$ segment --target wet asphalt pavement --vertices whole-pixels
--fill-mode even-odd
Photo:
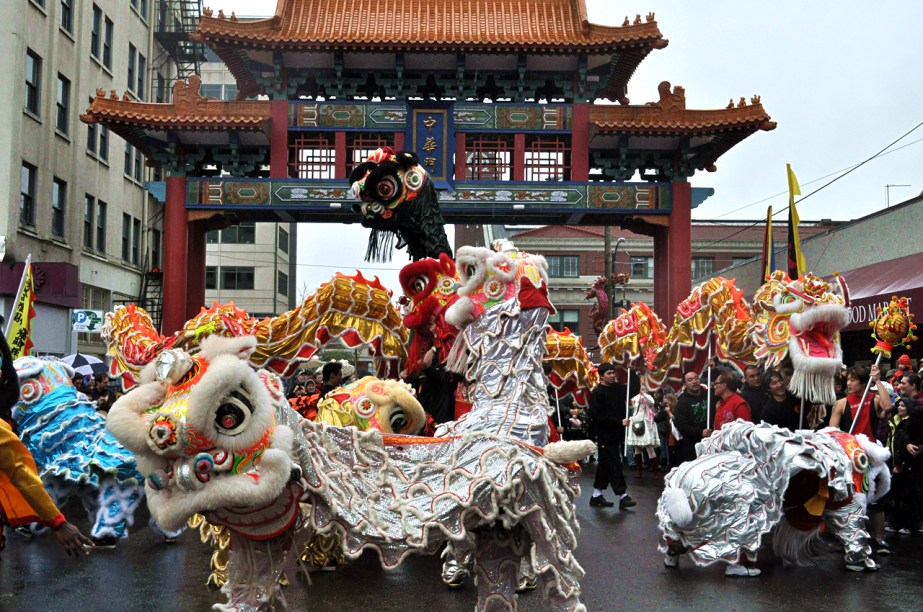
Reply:
[[[881,572],[858,574],[844,570],[841,553],[826,555],[817,567],[785,569],[764,546],[757,564],[763,575],[753,578],[728,578],[723,575],[723,565],[700,569],[684,558],[679,569],[666,569],[656,548],[659,533],[653,513],[662,482],[628,476],[629,492],[639,505],[630,511],[588,507],[594,464],[585,471],[578,511],[582,529],[577,556],[585,571],[582,599],[588,610],[769,610],[794,608],[808,610],[923,610],[923,534],[889,536],[894,553],[881,559]],[[206,586],[210,550],[198,541],[198,532],[186,531],[176,544],[168,545],[146,526],[147,512],[142,509],[129,539],[114,550],[96,551],[79,561],[67,557],[51,535],[28,540],[8,532],[7,549],[0,553],[0,610],[13,612],[96,611],[203,611],[224,598],[217,590]],[[395,571],[381,571],[376,557],[369,553],[331,573],[312,573],[310,586],[300,577],[284,590],[291,610],[411,612],[418,610],[455,612],[473,610],[476,599],[475,587],[469,583],[460,591],[447,591],[439,579],[440,561],[435,557],[412,557]],[[520,611],[542,610],[541,594],[536,591],[519,596]],[[70,519],[86,531],[87,518],[76,502],[64,508]]]

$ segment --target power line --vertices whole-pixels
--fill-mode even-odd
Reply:
[[[921,141],[922,139],[912,142],[892,151],[887,151],[893,146],[922,126],[922,121],[879,151],[861,162],[851,167],[846,171],[798,200],[799,203],[829,186],[869,162],[888,153],[895,152],[901,149]],[[734,233],[699,248],[706,249],[728,240],[764,222],[762,221],[756,221]],[[786,191],[738,209],[733,210],[725,214],[729,214],[778,196],[787,193]],[[773,217],[788,210],[790,206],[786,206],[773,214]],[[811,183],[819,181],[826,177],[812,180]]]
[[[786,190],[761,199],[751,203],[718,215],[714,218],[720,218],[762,203],[787,194]],[[820,181],[828,177],[836,175],[843,172],[850,171],[857,168],[866,162],[861,162],[827,174],[807,182],[803,185],[809,185]],[[883,156],[891,154],[918,143],[923,142],[923,138],[921,138],[905,144],[880,155]],[[921,126],[917,125],[914,130]]]

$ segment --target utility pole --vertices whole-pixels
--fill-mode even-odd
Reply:
[[[886,195],[887,207],[890,207],[890,188],[897,187],[909,187],[912,185],[906,184],[885,184],[886,191]]]

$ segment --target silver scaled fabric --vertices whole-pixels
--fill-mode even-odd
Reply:
[[[455,342],[464,342],[468,358],[463,377],[472,384],[468,394],[473,409],[456,421],[443,424],[436,431],[436,436],[454,435],[464,432],[481,431],[523,441],[543,448],[548,442],[548,401],[545,378],[542,367],[547,331],[548,309],[539,307],[522,310],[517,299],[513,298],[490,308],[464,329]]]
[[[665,490],[659,501],[656,514],[663,537],[659,546],[660,551],[675,554],[669,545],[671,541],[682,545],[697,565],[706,566],[716,562],[739,563],[745,559],[755,560],[763,536],[784,520],[784,497],[791,478],[800,471],[810,471],[827,480],[829,502],[821,517],[829,530],[843,546],[847,564],[863,564],[871,567],[869,537],[863,526],[866,506],[865,494],[855,492],[853,481],[853,463],[839,444],[826,433],[802,430],[794,432],[767,424],[754,425],[737,419],[697,445],[698,457],[673,469],[665,479]],[[682,495],[687,499],[692,513],[692,521],[683,526],[676,524],[667,508],[671,495]],[[786,559],[786,551],[775,550],[785,563],[802,564],[794,555]]]
[[[304,527],[319,534],[338,533],[347,558],[357,558],[365,548],[376,550],[385,568],[394,568],[411,553],[435,554],[445,542],[468,540],[473,536],[478,540],[475,556],[477,571],[496,578],[498,569],[490,566],[497,546],[497,527],[523,534],[521,540],[531,541],[530,565],[543,584],[544,595],[554,610],[584,610],[579,600],[582,569],[573,555],[578,529],[574,506],[577,493],[567,471],[524,444],[480,431],[447,438],[383,437],[379,432],[335,427],[304,420],[296,432],[294,454],[302,468],[309,512]],[[490,601],[479,601],[479,609],[491,609]]]

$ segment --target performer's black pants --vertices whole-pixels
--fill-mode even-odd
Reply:
[[[597,466],[593,487],[603,491],[611,484],[613,491],[616,495],[621,495],[627,492],[627,485],[621,469],[621,460],[619,452],[619,445],[615,443],[613,444],[598,444],[598,450],[599,460]]]

